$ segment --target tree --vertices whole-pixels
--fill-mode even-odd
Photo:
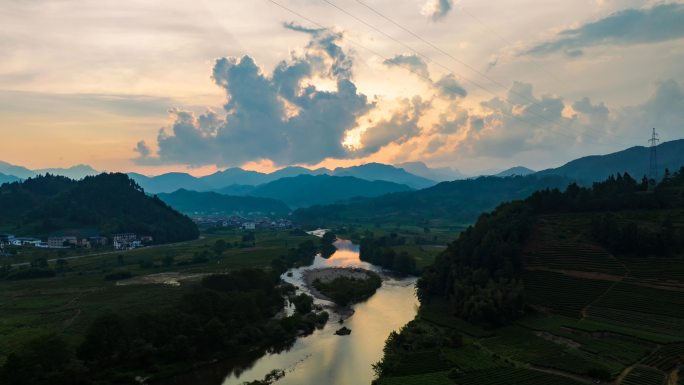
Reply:
[[[171,266],[174,262],[174,257],[171,255],[166,255],[163,259],[163,265],[167,267]]]
[[[68,265],[68,264],[67,260],[61,258],[57,260],[56,261],[56,269],[59,271],[63,271],[67,269]]]
[[[213,246],[213,250],[216,256],[216,257],[220,257],[227,248],[226,240],[220,239],[215,242]]]
[[[291,301],[295,306],[296,312],[300,314],[307,314],[312,311],[313,301],[313,297],[303,293],[296,296],[292,297]]]

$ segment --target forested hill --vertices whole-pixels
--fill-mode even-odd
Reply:
[[[12,229],[17,233],[34,236],[45,236],[57,231],[67,229],[94,228],[105,234],[128,232],[153,236],[155,243],[173,242],[193,239],[198,237],[197,226],[187,217],[177,212],[156,197],[148,197],[139,186],[125,174],[117,173],[105,173],[76,181],[60,176],[46,175],[0,186],[0,226]]]
[[[555,188],[537,192],[525,200],[503,204],[491,213],[482,215],[476,224],[461,234],[423,275],[419,282],[419,297],[424,304],[436,298],[449,300],[451,314],[478,324],[503,325],[523,315],[528,305],[538,305],[565,315],[578,316],[581,309],[611,284],[625,278],[628,271],[645,286],[652,287],[666,281],[670,287],[684,288],[684,275],[675,276],[684,270],[684,262],[681,258],[684,248],[684,167],[678,172],[670,175],[652,191],[626,174],[616,176],[585,189],[573,183],[563,192]],[[602,276],[587,287],[562,287],[562,279],[587,276]],[[644,258],[661,257],[660,262],[652,262],[651,272],[639,277],[636,268],[643,268]],[[567,293],[585,290],[577,302]],[[543,282],[556,282],[550,286],[544,286]],[[658,265],[664,268],[654,275]],[[548,276],[550,272],[555,272],[558,277]],[[637,300],[628,296],[625,301]],[[558,297],[552,296],[556,289]]]
[[[639,180],[648,173],[648,162],[651,151],[650,147],[636,146],[621,151],[609,154],[588,156],[573,160],[560,167],[539,171],[537,175],[559,175],[574,179],[580,183],[590,184],[596,181],[601,181],[617,173],[628,173]],[[684,139],[680,139],[662,143],[657,146],[658,166],[658,174],[663,177],[665,169],[676,170],[684,163]]]
[[[275,199],[247,196],[234,196],[221,194],[214,192],[198,192],[181,189],[171,193],[164,193],[158,194],[159,198],[171,206],[180,211],[186,213],[196,212],[203,213],[227,213],[227,214],[239,212],[246,213],[254,212],[271,213],[282,215],[288,214],[290,211],[289,207],[281,201]]]
[[[503,178],[490,176],[473,179],[444,182],[429,188],[416,191],[395,193],[373,198],[360,198],[352,200],[347,204],[338,204],[297,209],[293,215],[298,222],[314,225],[327,225],[337,223],[404,223],[422,225],[429,222],[472,223],[483,212],[493,209],[502,202],[526,198],[536,191],[548,188],[565,188],[573,181],[565,177],[528,175]]]

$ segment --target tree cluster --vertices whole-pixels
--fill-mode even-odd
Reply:
[[[132,180],[126,174],[116,173],[104,173],[96,176],[89,176],[77,182],[61,176],[46,175],[30,178],[25,181],[5,184],[0,187],[0,208],[3,214],[0,220],[0,224],[13,227],[20,233],[32,235],[48,235],[56,231],[67,229],[95,228],[105,235],[128,232],[144,235],[151,235],[156,243],[163,243],[189,240],[197,238],[199,234],[196,226],[188,217],[175,211],[155,196],[150,197]]]
[[[573,212],[601,212],[631,209],[673,209],[684,208],[684,168],[673,174],[667,173],[663,181],[652,190],[647,180],[638,182],[627,174],[611,177],[588,188],[572,184],[563,192],[557,189],[546,189],[535,193],[525,200],[503,204],[491,213],[481,215],[475,225],[470,227],[437,258],[434,264],[424,272],[418,283],[418,294],[421,302],[425,303],[436,297],[449,300],[452,314],[469,321],[494,326],[507,323],[523,314],[525,306],[523,285],[519,275],[522,265],[522,249],[535,216],[539,214]],[[595,238],[616,252],[627,253],[650,254],[654,249],[659,255],[677,252],[682,249],[682,235],[667,218],[658,229],[647,229],[633,223],[620,223],[612,216],[605,216],[593,223],[591,231]]]
[[[397,252],[392,247],[399,246],[406,244],[406,238],[399,236],[395,233],[391,233],[389,236],[375,237],[371,235],[365,237],[360,240],[360,260],[368,262],[396,272],[403,275],[413,275],[418,273],[415,259],[405,251]]]
[[[281,286],[277,275],[265,270],[247,269],[226,274],[205,277],[198,288],[167,309],[140,314],[110,313],[96,318],[88,328],[83,341],[75,348],[56,335],[39,336],[17,352],[11,354],[0,372],[0,382],[7,385],[30,384],[100,384],[133,383],[136,375],[156,375],[168,368],[193,362],[203,362],[240,355],[249,352],[277,351],[291,345],[299,332],[311,332],[326,316],[318,316],[300,306],[293,316],[277,319],[273,317],[283,309],[286,287]]]

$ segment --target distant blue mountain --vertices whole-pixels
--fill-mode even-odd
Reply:
[[[293,208],[332,203],[343,201],[356,197],[373,197],[394,192],[411,191],[410,186],[384,181],[371,181],[349,176],[344,177],[325,175],[300,175],[295,177],[286,177],[258,186],[248,194],[252,196],[265,197],[283,201],[289,206]]]
[[[403,169],[388,165],[376,163],[371,163],[363,165],[346,168],[337,168],[333,170],[322,168],[312,170],[304,167],[287,167],[268,174],[239,168],[231,168],[202,177],[195,177],[185,173],[169,173],[156,176],[146,176],[136,173],[127,174],[149,193],[169,193],[181,189],[200,191],[215,191],[232,195],[244,195],[249,188],[244,186],[257,186],[272,182],[287,177],[294,177],[302,175],[317,176],[321,175],[342,176],[351,176],[368,181],[378,180],[404,184],[413,188],[422,188],[434,185],[435,181],[412,174]],[[242,186],[236,189],[229,187],[235,185]]]
[[[432,180],[412,174],[401,168],[379,163],[370,163],[362,165],[345,168],[336,168],[331,175],[338,176],[351,176],[362,179],[373,181],[378,180],[404,184],[416,189],[420,189],[432,186],[437,183]]]
[[[9,183],[14,182],[22,180],[21,179],[17,177],[12,175],[8,175],[1,173],[0,174],[0,185],[4,184],[5,183]]]
[[[230,196],[221,194],[214,192],[198,192],[181,189],[171,193],[162,193],[157,195],[160,199],[178,211],[185,213],[202,213],[206,214],[215,213],[229,214],[236,213],[246,213],[258,212],[266,214],[271,214],[284,215],[290,212],[289,207],[281,201],[268,198],[245,196]]]
[[[209,185],[200,179],[185,173],[168,173],[157,176],[150,177],[136,173],[129,173],[128,176],[132,179],[148,193],[169,193],[180,189],[184,189],[198,191],[206,191],[212,189]]]
[[[650,147],[637,146],[625,150],[605,155],[596,155],[580,158],[567,163],[561,167],[539,171],[536,175],[558,175],[570,178],[586,184],[604,180],[611,175],[627,172],[636,179],[640,179],[649,173]],[[671,172],[677,170],[684,165],[684,139],[661,143],[657,148],[659,174],[662,178],[667,167]]]
[[[516,166],[500,172],[494,175],[494,176],[501,177],[520,176],[524,176],[535,173],[535,171],[525,167],[521,166]]]
[[[395,165],[400,168],[401,168],[410,173],[437,182],[458,180],[467,178],[466,176],[458,170],[449,167],[431,168],[422,162],[417,161],[415,162],[408,162]]]
[[[81,164],[66,168],[50,168],[33,170],[34,173],[41,175],[48,174],[65,176],[71,179],[78,180],[82,179],[87,176],[91,176],[98,175],[100,172],[87,165]]]
[[[21,166],[17,166],[6,162],[0,161],[0,173],[10,176],[14,176],[21,179],[26,179],[32,177],[36,175],[33,171]]]

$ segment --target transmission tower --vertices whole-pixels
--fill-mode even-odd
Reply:
[[[649,183],[650,187],[654,187],[657,183],[658,179],[657,151],[657,145],[660,140],[657,133],[653,127],[652,133],[652,137],[648,141],[650,144],[650,158],[649,179]]]

